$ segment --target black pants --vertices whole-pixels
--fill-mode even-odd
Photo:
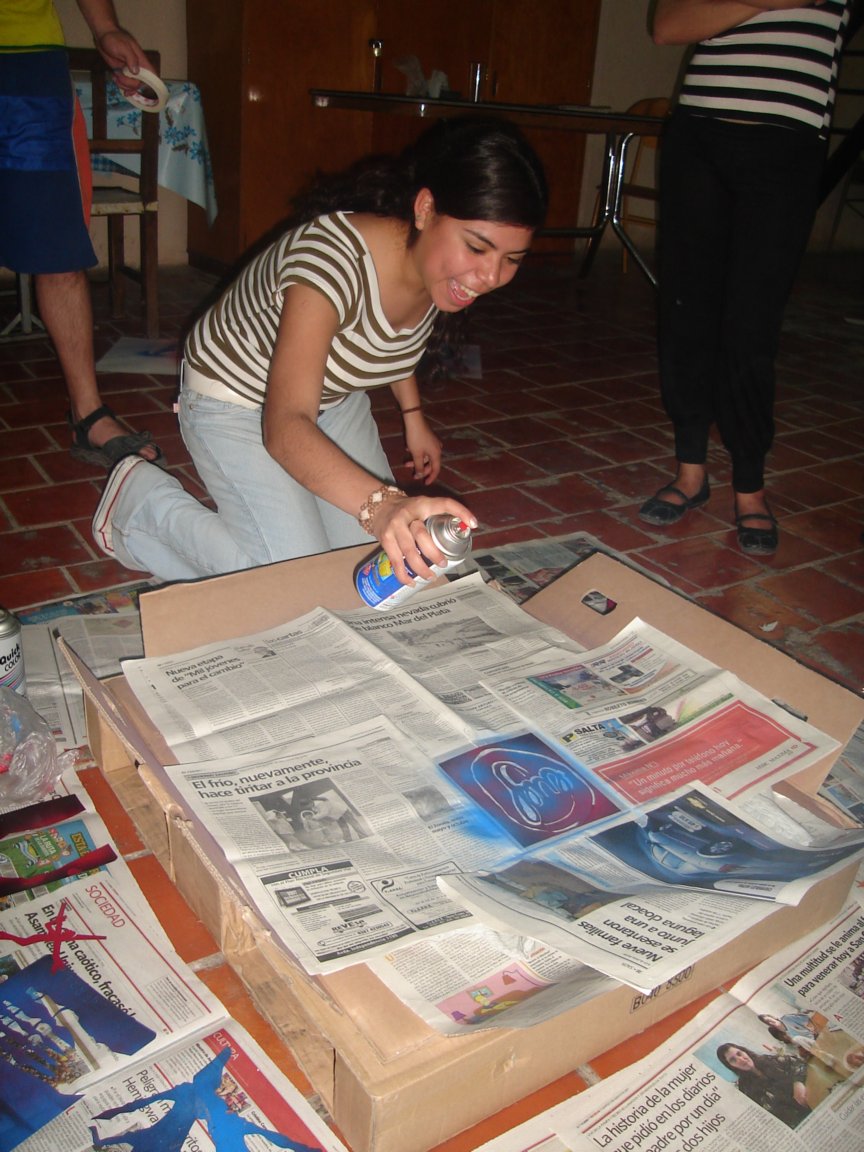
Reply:
[[[774,436],[774,366],[785,306],[809,236],[818,202],[826,145],[815,133],[765,125],[738,124],[678,111],[674,112],[665,129],[661,149],[659,263],[659,343],[662,402],[674,426],[676,458],[683,463],[704,464],[710,429],[715,422],[732,462],[732,481],[735,492],[756,492],[764,486],[764,464]]]

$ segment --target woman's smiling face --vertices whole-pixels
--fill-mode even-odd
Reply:
[[[534,231],[526,227],[482,221],[464,220],[436,213],[431,193],[422,189],[415,202],[415,220],[418,236],[411,250],[418,272],[434,305],[443,312],[457,312],[467,307],[479,296],[499,288],[512,280],[530,247]]]

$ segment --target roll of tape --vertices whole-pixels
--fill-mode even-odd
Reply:
[[[164,109],[168,100],[168,90],[164,83],[156,74],[145,68],[140,68],[138,72],[134,73],[128,68],[123,68],[122,74],[130,78],[139,80],[154,92],[156,98],[146,96],[139,90],[129,93],[123,93],[126,99],[135,106],[144,111],[157,113]]]

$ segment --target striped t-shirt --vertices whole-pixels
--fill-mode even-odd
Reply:
[[[690,60],[679,96],[679,105],[697,114],[816,130],[826,136],[833,109],[839,61],[849,17],[848,0],[827,0],[819,6],[762,12],[723,33],[698,43]]]
[[[339,326],[327,358],[321,407],[329,407],[343,399],[346,394],[390,385],[411,376],[427,344],[437,311],[433,306],[416,328],[394,331],[383,312],[375,267],[369,249],[346,213],[319,217],[282,236],[253,260],[221,298],[198,320],[187,339],[185,357],[192,368],[249,400],[263,404],[269,368],[275,346],[284,293],[292,283],[315,287],[334,305]]]

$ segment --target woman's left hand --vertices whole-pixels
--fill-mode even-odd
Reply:
[[[418,411],[405,416],[405,431],[406,445],[413,469],[413,480],[421,480],[427,485],[435,481],[440,472],[442,456],[442,443],[431,429],[422,413]]]

